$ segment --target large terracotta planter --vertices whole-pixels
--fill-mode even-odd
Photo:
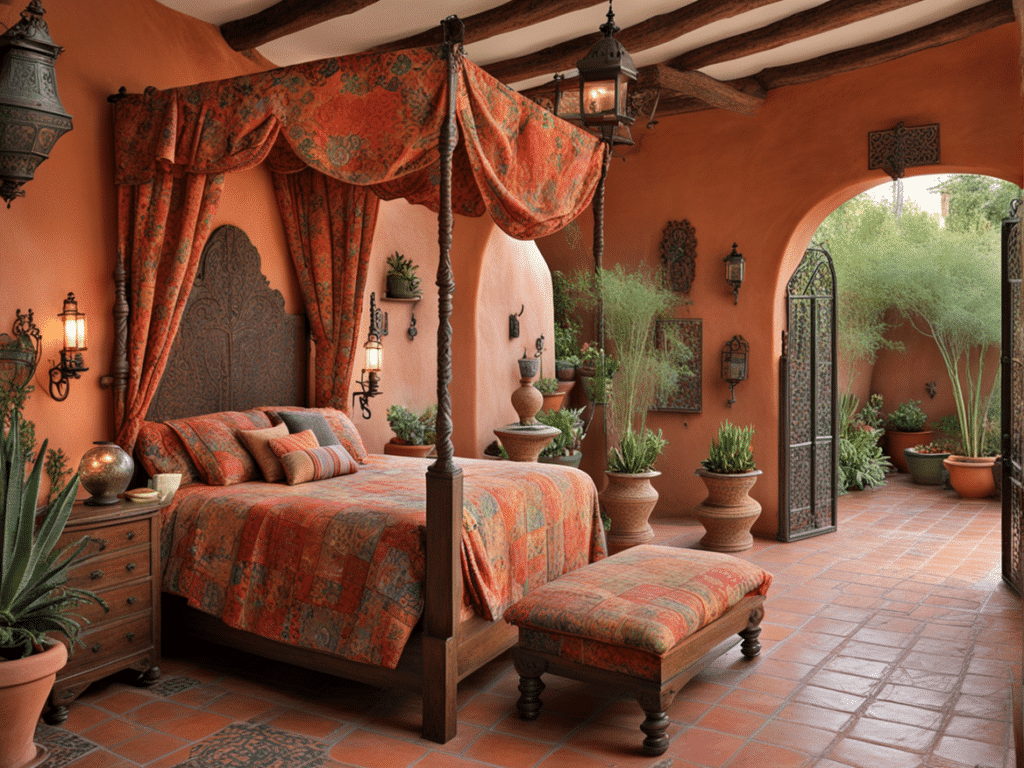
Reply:
[[[906,448],[903,453],[912,481],[917,484],[928,485],[943,485],[943,460],[948,457],[950,453],[920,453],[910,448]]]
[[[930,431],[906,432],[887,430],[886,435],[887,452],[893,465],[901,472],[907,473],[909,470],[904,453],[904,449],[931,442],[934,433]]]
[[[609,553],[613,554],[633,546],[645,543],[654,538],[654,533],[648,521],[659,497],[657,490],[651,484],[651,480],[662,473],[656,471],[634,474],[617,473],[606,470],[608,485],[599,495],[602,512],[610,519],[611,526],[607,534]]]
[[[388,455],[405,456],[424,458],[435,448],[434,444],[416,445],[405,443],[395,443],[394,439],[384,444],[384,453]]]
[[[757,470],[741,474],[722,474],[710,472],[700,467],[695,473],[703,480],[708,492],[707,499],[692,510],[707,532],[699,543],[706,549],[722,552],[732,552],[745,550],[754,546],[750,529],[761,513],[761,504],[748,496],[749,492],[762,472]]]
[[[955,491],[963,498],[983,498],[993,495],[996,489],[993,467],[998,457],[970,457],[951,455],[942,462],[950,474],[950,483]]]
[[[543,404],[541,410],[548,411],[552,411],[559,410],[562,406],[566,396],[566,391],[558,391],[548,394],[543,394]]]
[[[46,749],[33,743],[34,732],[47,698],[54,684],[57,672],[64,667],[67,661],[67,647],[62,643],[56,642],[45,651],[26,658],[10,661],[0,661],[0,711],[4,722],[0,730],[0,766],[7,768],[24,768],[41,765],[46,759]]]

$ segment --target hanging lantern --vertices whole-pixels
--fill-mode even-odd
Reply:
[[[738,303],[738,292],[744,280],[745,260],[743,255],[737,252],[737,243],[733,243],[732,252],[723,259],[725,266],[726,280],[732,287],[734,294],[734,305]]]
[[[22,185],[33,178],[35,170],[48,156],[56,141],[71,128],[71,116],[66,113],[58,97],[54,63],[62,48],[54,43],[42,18],[45,12],[40,0],[33,0],[21,15],[21,20],[0,36],[0,195],[9,205],[15,197],[24,196]]]
[[[637,70],[630,55],[613,35],[621,30],[615,23],[611,0],[607,15],[608,21],[599,28],[603,36],[577,64],[579,75],[580,118],[585,126],[601,134],[604,139],[614,144],[633,144],[627,128],[633,121],[627,110],[628,85],[637,80]]]
[[[723,346],[721,361],[721,377],[730,384],[730,399],[726,404],[731,407],[736,402],[734,391],[736,384],[746,379],[748,374],[748,365],[749,345],[742,336],[736,335]]]

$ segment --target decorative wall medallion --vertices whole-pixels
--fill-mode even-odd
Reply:
[[[664,230],[661,245],[661,253],[666,272],[667,283],[673,291],[680,292],[688,295],[695,277],[696,240],[694,227],[685,219],[681,221],[670,221]]]
[[[939,124],[932,124],[910,127],[901,122],[891,130],[869,132],[868,139],[869,170],[881,168],[895,180],[903,177],[906,168],[924,165],[938,164],[940,160],[940,139]]]
[[[656,342],[660,348],[664,346],[665,329],[668,324],[675,325],[682,341],[689,349],[692,356],[688,364],[693,374],[679,379],[676,389],[654,406],[654,410],[698,413],[702,411],[702,319],[677,318],[658,320],[656,327]]]

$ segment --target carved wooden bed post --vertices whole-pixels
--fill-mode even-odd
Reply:
[[[426,554],[428,575],[425,590],[423,653],[423,736],[441,744],[456,736],[456,698],[458,678],[458,632],[462,594],[461,551],[463,503],[463,472],[453,461],[451,402],[448,386],[451,380],[452,296],[454,285],[450,259],[453,221],[452,208],[452,158],[458,135],[455,112],[464,26],[456,16],[449,16],[442,23],[448,68],[448,107],[439,142],[439,262],[437,276],[439,295],[436,445],[437,459],[428,469],[426,477]]]

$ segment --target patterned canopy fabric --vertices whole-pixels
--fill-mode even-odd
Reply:
[[[315,376],[315,404],[347,409],[348,384],[356,351],[366,269],[380,199],[403,198],[439,211],[439,143],[448,105],[448,68],[443,46],[324,60],[222,81],[122,97],[114,104],[115,182],[119,188],[119,249],[129,273],[128,379],[124,401],[114,404],[119,443],[130,450],[159,383],[217,206],[224,175],[268,161],[275,178],[275,189],[319,359],[328,362]],[[457,54],[456,123],[459,137],[453,160],[452,212],[470,216],[488,215],[513,238],[530,239],[550,235],[575,218],[590,203],[601,174],[603,151],[599,140],[523,98]],[[323,174],[324,184],[287,178],[295,175]]]

